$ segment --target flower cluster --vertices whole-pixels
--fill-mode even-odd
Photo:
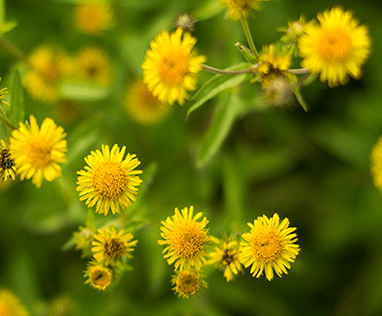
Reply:
[[[180,213],[176,207],[174,215],[161,222],[161,234],[162,240],[158,240],[158,244],[166,246],[162,252],[169,265],[174,264],[175,274],[172,278],[173,289],[179,296],[187,298],[208,286],[200,271],[207,265],[215,264],[217,268],[223,271],[227,282],[232,281],[236,275],[243,271],[243,267],[250,267],[250,273],[258,278],[265,272],[266,278],[271,281],[275,272],[279,277],[289,272],[290,266],[289,262],[293,262],[298,254],[300,249],[296,243],[297,239],[294,232],[296,228],[289,227],[289,221],[286,217],[281,223],[278,214],[274,214],[269,220],[265,215],[256,219],[253,224],[249,223],[250,232],[241,234],[241,242],[238,236],[219,239],[209,235],[206,226],[208,221],[201,211],[193,216],[193,205],[189,208],[183,208]],[[203,217],[201,221],[197,220]]]

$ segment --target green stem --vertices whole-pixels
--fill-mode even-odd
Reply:
[[[246,37],[249,44],[251,50],[254,55],[255,55],[257,59],[259,56],[254,43],[253,40],[249,27],[247,21],[245,17],[241,18],[241,23]]]
[[[7,41],[4,37],[0,36],[0,47],[1,47],[17,60],[24,62],[28,64],[28,62],[26,58],[20,50],[15,46],[11,43]]]
[[[0,121],[1,121],[12,130],[17,129],[8,119],[5,114],[5,113],[2,107],[0,105]],[[1,99],[0,102],[1,104]]]
[[[232,75],[242,74],[247,73],[253,73],[258,67],[258,65],[251,66],[250,68],[242,70],[236,71],[223,70],[219,69],[209,66],[202,64],[203,68],[205,71],[219,74]]]

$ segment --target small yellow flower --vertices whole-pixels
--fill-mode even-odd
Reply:
[[[218,239],[214,237],[211,237],[211,241],[218,245],[214,247],[214,251],[209,253],[210,259],[208,263],[210,264],[217,263],[220,269],[224,272],[224,276],[228,282],[234,279],[235,275],[242,271],[242,266],[239,260],[240,245],[237,241],[230,238],[223,241]]]
[[[221,5],[225,7],[228,7],[229,18],[234,21],[237,21],[248,16],[250,12],[251,9],[256,9],[254,10],[260,11],[261,9],[261,2],[266,1],[270,1],[268,0],[220,0]]]
[[[284,49],[276,49],[276,45],[272,44],[271,45],[264,47],[262,53],[259,58],[259,63],[258,72],[262,75],[266,75],[274,73],[288,70],[291,64],[291,54]]]
[[[251,266],[250,273],[258,278],[265,272],[266,277],[270,282],[273,278],[275,272],[280,278],[282,273],[288,274],[287,268],[290,269],[289,262],[293,262],[299,252],[299,246],[295,243],[297,240],[295,232],[296,228],[289,227],[289,221],[286,217],[281,223],[278,214],[275,213],[269,220],[265,215],[256,219],[253,224],[247,223],[251,229],[249,233],[242,234],[243,240],[240,245],[241,249],[241,253],[239,257],[240,262],[247,268]]]
[[[145,125],[150,125],[162,122],[168,115],[172,109],[169,104],[160,102],[157,97],[154,97],[145,84],[141,80],[137,80],[131,84],[126,94],[124,104],[127,110],[133,119],[140,124]]]
[[[288,22],[288,27],[281,27],[277,29],[278,31],[287,33],[285,35],[281,37],[281,40],[288,43],[297,43],[298,38],[305,33],[304,32],[304,31],[306,27],[309,23],[307,24],[305,21],[305,17],[301,15],[298,21],[294,21]]]
[[[209,221],[204,217],[201,222],[196,221],[203,216],[202,211],[193,216],[193,207],[192,205],[188,211],[188,208],[183,208],[180,214],[179,209],[175,208],[175,214],[164,221],[162,221],[161,234],[164,240],[158,240],[159,245],[165,245],[166,247],[162,252],[170,265],[174,263],[175,269],[183,270],[184,267],[193,267],[197,270],[200,270],[203,265],[206,264],[206,255],[205,246],[209,240],[208,231],[205,227]]]
[[[46,117],[39,129],[35,116],[30,115],[30,128],[28,129],[23,123],[19,123],[19,129],[13,131],[10,140],[10,152],[20,175],[21,180],[32,178],[32,182],[38,189],[41,185],[44,177],[49,182],[62,175],[61,174],[61,167],[59,164],[67,161],[66,153],[67,149],[66,133],[62,127],[56,125],[53,120]]]
[[[95,288],[101,290],[105,290],[111,283],[114,277],[114,272],[112,268],[102,265],[94,261],[91,261],[88,265],[84,275],[87,279],[84,284],[88,283]]]
[[[30,314],[23,304],[22,304],[20,300],[12,291],[4,289],[0,289],[0,315],[3,316],[29,316]]]
[[[131,201],[135,201],[138,189],[137,187],[141,184],[142,180],[137,175],[143,172],[140,170],[134,170],[140,163],[135,154],[134,155],[128,154],[124,160],[123,158],[126,148],[124,145],[121,150],[116,143],[110,151],[108,145],[102,145],[102,152],[97,150],[86,157],[85,162],[89,165],[84,167],[85,170],[78,171],[77,174],[79,175],[76,190],[80,192],[80,200],[86,200],[85,204],[89,207],[96,205],[96,212],[102,214],[107,215],[110,209],[113,214],[120,212],[120,206],[124,209],[131,205]]]
[[[99,262],[103,262],[107,265],[113,265],[121,261],[124,255],[132,259],[130,252],[132,252],[138,241],[137,240],[131,241],[134,237],[131,233],[127,233],[124,229],[121,230],[117,233],[114,227],[109,227],[104,230],[100,229],[98,230],[98,234],[94,235],[94,241],[92,242],[93,248],[91,249],[94,254],[94,258]]]
[[[361,68],[370,54],[371,40],[369,36],[367,27],[359,24],[358,20],[353,17],[353,13],[349,11],[345,11],[340,7],[335,7],[317,15],[320,25],[314,24],[308,25],[305,30],[306,34],[301,36],[298,41],[300,54],[303,58],[301,65],[308,68],[313,73],[320,73],[320,79],[322,82],[327,81],[330,88],[332,87],[347,83],[349,79],[348,74],[356,79],[360,78],[362,74]]]
[[[0,177],[2,181],[7,181],[8,177],[12,179],[13,180],[15,179],[16,171],[16,167],[13,159],[9,151],[9,147],[3,139],[1,139],[0,142]]]
[[[86,47],[80,51],[76,61],[78,77],[83,80],[92,82],[101,86],[110,86],[112,82],[112,70],[110,58],[104,50],[100,48],[94,47]]]
[[[208,286],[202,275],[197,271],[193,269],[188,269],[181,271],[176,271],[176,274],[172,278],[172,284],[174,285],[173,290],[177,293],[179,297],[189,298],[190,295],[198,294],[200,291]]]
[[[110,6],[107,2],[85,1],[77,6],[75,10],[75,26],[79,31],[89,35],[99,35],[105,30],[109,29],[113,24],[113,13]]]
[[[370,170],[372,178],[373,181],[375,186],[382,192],[382,135],[377,141],[372,150],[370,158],[371,162]]]
[[[202,63],[206,61],[205,56],[197,56],[193,50],[196,40],[189,32],[183,33],[183,28],[178,28],[176,31],[170,34],[165,30],[154,39],[150,44],[151,49],[147,50],[145,60],[142,65],[144,77],[144,83],[148,85],[148,90],[162,102],[172,104],[176,101],[182,106],[189,97],[187,90],[191,91],[196,89],[197,81],[197,73],[202,70]]]
[[[35,98],[42,101],[53,103],[59,99],[60,95],[60,86],[62,79],[71,74],[73,70],[73,64],[71,60],[64,51],[58,48],[54,48],[46,46],[41,46],[32,53],[29,59],[30,64],[32,68],[28,70],[24,78],[24,84],[29,93]]]

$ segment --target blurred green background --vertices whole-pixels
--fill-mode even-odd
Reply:
[[[45,116],[53,118],[68,134],[69,161],[63,166],[63,177],[36,189],[29,180],[0,187],[0,286],[14,290],[34,315],[46,315],[45,308],[58,297],[69,297],[75,306],[73,315],[115,316],[132,315],[202,315],[215,316],[238,315],[382,315],[382,228],[382,196],[372,183],[369,170],[371,148],[382,133],[382,67],[380,50],[382,41],[381,3],[362,1],[309,1],[276,0],[264,3],[262,12],[254,12],[249,22],[257,48],[277,41],[282,34],[275,30],[303,14],[309,21],[319,12],[338,4],[353,10],[360,21],[368,26],[373,40],[373,51],[364,68],[363,79],[356,81],[351,79],[348,85],[331,89],[317,80],[301,90],[311,110],[307,113],[297,104],[289,110],[255,107],[243,115],[235,116],[222,144],[213,141],[222,130],[213,130],[215,114],[224,105],[224,94],[211,100],[185,120],[191,100],[183,108],[174,103],[172,112],[166,120],[156,126],[140,126],[130,118],[123,105],[125,89],[133,79],[142,76],[141,65],[150,42],[162,29],[173,30],[175,15],[188,11],[199,18],[194,34],[198,53],[208,56],[206,64],[222,69],[244,60],[232,44],[246,41],[240,24],[224,18],[226,9],[219,9],[218,1],[202,0],[161,1],[113,0],[115,25],[98,37],[78,33],[73,26],[73,13],[77,0],[7,0],[6,19],[17,21],[18,27],[3,36],[27,55],[41,44],[60,44],[69,54],[88,44],[97,44],[109,52],[117,75],[108,95],[103,99],[71,102],[76,114],[69,122],[54,105],[36,101],[24,90],[26,116],[34,113],[40,125]],[[188,300],[176,298],[171,289],[170,279],[173,272],[161,255],[162,248],[158,245],[160,221],[173,214],[174,207],[182,208],[191,206],[207,215],[211,235],[219,236],[224,232],[242,233],[249,230],[245,224],[264,214],[271,216],[276,212],[283,218],[288,216],[292,227],[296,227],[301,251],[288,275],[271,280],[252,278],[248,271],[229,284],[220,272],[209,267],[206,272],[209,288],[200,296]],[[62,251],[73,232],[86,221],[87,209],[76,193],[76,172],[85,166],[84,157],[103,144],[128,146],[128,152],[137,154],[144,173],[155,164],[156,168],[139,192],[139,200],[131,210],[131,219],[141,224],[134,233],[138,243],[131,264],[134,270],[125,273],[116,287],[103,293],[83,284],[86,262],[76,250]],[[21,63],[0,48],[0,65],[1,87],[6,87],[13,68]],[[238,97],[237,103],[259,104],[259,90],[257,84],[247,84],[241,88],[243,97]],[[210,73],[199,73],[200,86],[212,77]]]

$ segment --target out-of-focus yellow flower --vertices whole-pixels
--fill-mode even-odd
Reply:
[[[80,51],[78,56],[76,60],[77,73],[79,78],[102,86],[110,86],[113,79],[111,62],[109,57],[106,52],[102,49],[97,47],[86,47]]]
[[[44,178],[48,181],[52,181],[61,175],[61,167],[59,164],[66,162],[67,142],[65,139],[66,135],[63,128],[56,125],[52,119],[46,118],[39,128],[36,118],[31,114],[29,120],[30,126],[29,130],[21,121],[19,124],[19,129],[13,131],[10,140],[10,151],[20,175],[20,180],[32,178],[32,182],[38,188],[40,187]]]
[[[228,7],[228,10],[229,18],[234,21],[237,21],[248,16],[250,12],[251,9],[256,9],[254,10],[260,11],[261,9],[261,2],[266,1],[270,1],[268,0],[220,0],[221,5],[225,7]]]
[[[98,263],[96,261],[92,260],[93,261],[90,261],[84,275],[86,279],[85,284],[87,283],[91,285],[93,287],[99,290],[104,290],[108,287],[109,287],[111,283],[114,278],[114,272],[112,268]]]
[[[203,275],[200,274],[200,272],[193,269],[187,269],[180,271],[176,271],[176,274],[173,276],[171,281],[174,286],[173,289],[178,295],[179,297],[183,297],[188,298],[192,295],[199,294],[199,292],[208,286],[206,281],[203,279]]]
[[[328,82],[329,87],[334,87],[340,84],[346,84],[349,79],[349,75],[356,79],[360,78],[362,74],[361,68],[370,54],[371,39],[368,33],[367,27],[359,24],[358,20],[353,17],[353,13],[349,11],[345,11],[340,7],[334,7],[330,10],[327,10],[317,15],[320,25],[314,24],[308,25],[305,29],[305,34],[300,37],[298,42],[300,54],[303,58],[301,65],[308,68],[313,73],[320,73],[320,80]]]
[[[73,62],[63,50],[46,46],[41,46],[32,53],[29,59],[31,67],[27,72],[24,78],[24,84],[29,93],[35,98],[43,101],[52,103],[58,100],[60,96],[60,86],[62,79],[73,73]]]
[[[105,30],[109,29],[113,24],[113,13],[111,8],[107,1],[84,1],[79,3],[75,10],[75,25],[78,30],[86,34],[93,35],[99,35]]]
[[[0,289],[0,315],[3,316],[29,316],[30,314],[23,304],[22,304],[20,300],[12,291],[5,289]]]
[[[131,84],[128,89],[125,97],[124,104],[128,112],[134,120],[140,124],[145,125],[150,125],[162,122],[168,115],[172,108],[168,103],[163,103],[159,101],[157,97],[153,96],[151,92],[147,88],[147,87],[142,80],[137,80]]]

